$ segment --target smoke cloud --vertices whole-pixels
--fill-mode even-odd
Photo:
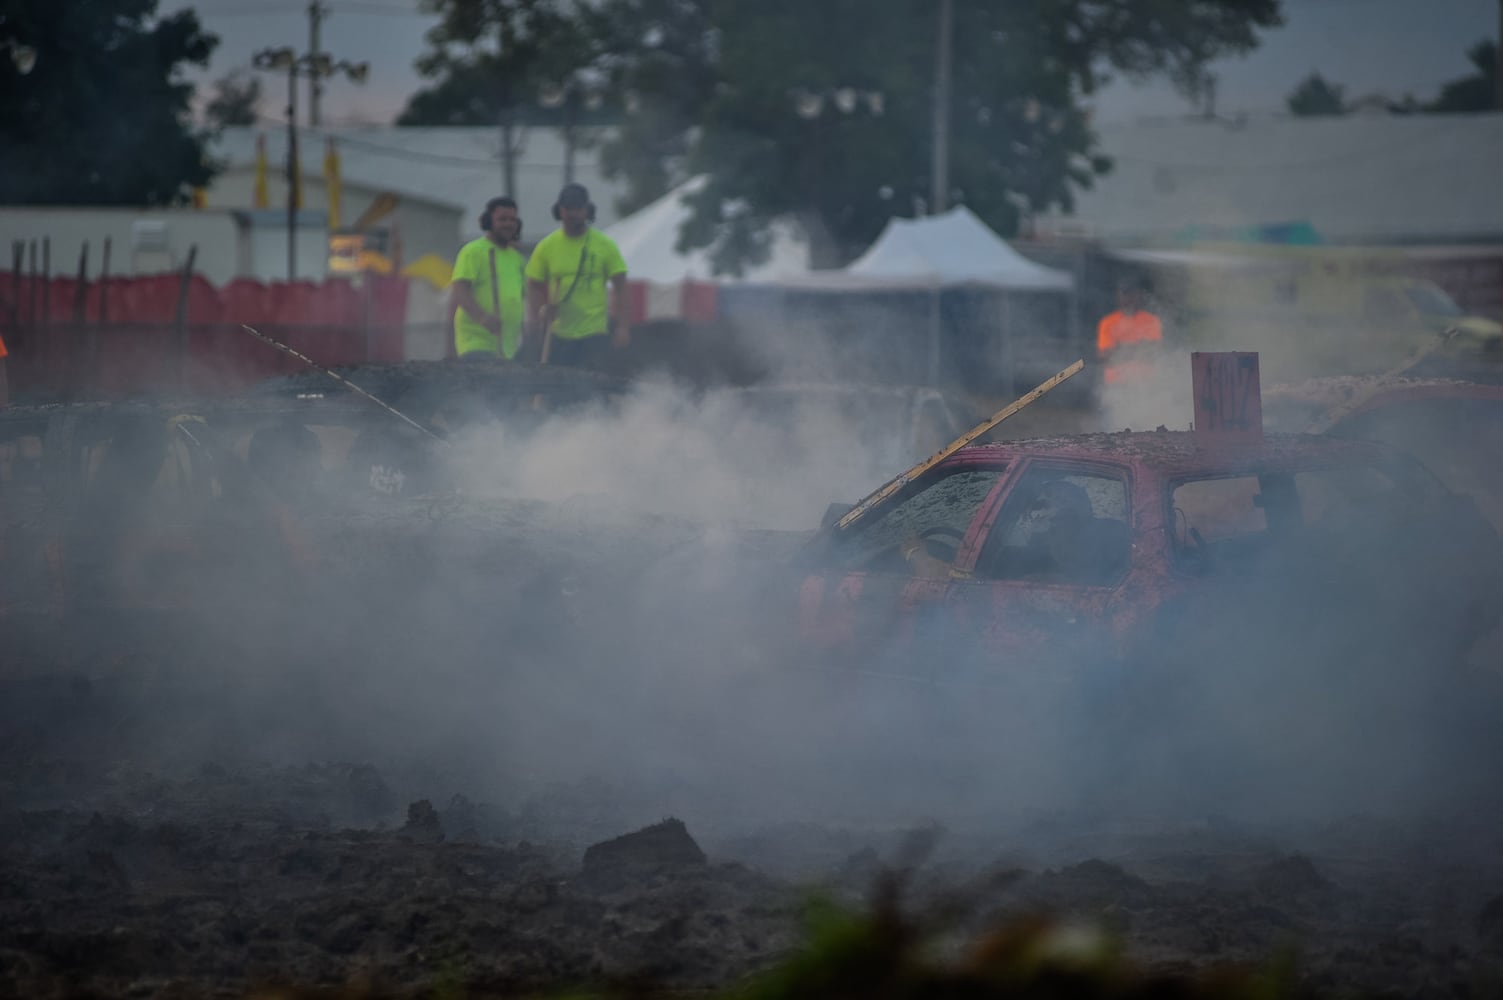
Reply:
[[[1450,659],[1466,621],[1438,599],[1401,613],[1415,589],[1372,568],[1459,575],[1481,587],[1491,540],[1438,561],[1422,549],[1447,520],[1434,509],[1427,529],[1380,515],[1346,525],[1320,548],[1279,553],[1240,575],[1196,577],[1206,596],[1131,656],[1074,640],[1076,626],[1054,617],[1058,636],[1009,656],[1005,628],[1035,628],[1016,609],[1051,617],[1059,591],[1042,587],[987,606],[1013,625],[947,618],[890,639],[868,636],[848,648],[809,648],[798,632],[803,581],[821,568],[809,545],[827,502],[855,500],[940,443],[912,422],[911,393],[689,389],[650,378],[623,396],[521,424],[482,423],[457,436],[442,469],[458,491],[406,499],[344,493],[331,485],[315,503],[270,481],[224,480],[210,566],[171,554],[159,505],[122,505],[79,550],[103,567],[122,557],[121,538],[155,538],[132,563],[137,582],[100,599],[158,589],[163,607],[95,616],[71,639],[73,664],[102,677],[106,661],[131,665],[98,684],[130,706],[130,724],[88,738],[169,767],[210,759],[370,762],[410,791],[443,801],[456,792],[516,809],[561,784],[602,783],[600,823],[618,828],[677,814],[710,837],[797,821],[879,828],[938,820],[958,830],[1112,829],[1218,821],[1290,836],[1360,815],[1418,822],[1464,815],[1496,786],[1486,672],[1462,673]],[[1104,398],[1106,427],[1188,424],[1188,358],[1167,354],[1158,373],[1165,390]],[[58,730],[57,746],[88,731],[81,721]],[[289,532],[306,543],[307,559],[289,553]]]

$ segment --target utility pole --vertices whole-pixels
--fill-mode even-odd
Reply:
[[[253,55],[252,65],[257,69],[278,72],[285,71],[288,75],[287,134],[288,155],[286,164],[287,194],[287,233],[288,281],[296,280],[296,228],[301,199],[297,125],[297,80],[300,75],[311,77],[316,85],[320,78],[340,73],[357,83],[363,83],[368,75],[368,63],[353,64],[343,60],[336,63],[327,55],[310,53],[299,54],[291,47],[260,50]]]
[[[318,0],[311,0],[308,7],[309,24],[310,32],[308,53],[314,65],[317,65],[321,53],[320,42],[320,30],[323,19],[330,11]],[[310,126],[317,127],[321,124],[320,105],[322,90],[321,75],[313,72],[309,77],[310,103]]]
[[[949,135],[952,25],[952,0],[940,0],[938,35],[936,55],[936,78],[934,87],[932,171],[930,215],[943,213],[947,208],[949,161]]]

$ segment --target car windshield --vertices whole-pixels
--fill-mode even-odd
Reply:
[[[981,506],[1001,476],[1004,466],[999,464],[980,467],[952,468],[922,482],[918,489],[897,501],[884,504],[865,519],[854,524],[838,539],[833,562],[845,569],[890,569],[895,572],[906,572],[901,562],[891,562],[883,558],[898,551],[906,542],[934,537],[949,538],[948,546],[956,547],[967,532]]]
[[[1463,310],[1445,291],[1433,284],[1426,282],[1406,286],[1405,293],[1411,302],[1422,315],[1442,317],[1457,317],[1463,315]]]

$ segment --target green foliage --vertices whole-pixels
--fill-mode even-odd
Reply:
[[[602,148],[602,163],[607,175],[624,180],[627,189],[616,208],[627,214],[661,196],[681,178],[702,113],[720,78],[716,63],[717,35],[708,4],[697,0],[607,0],[595,24],[602,51],[611,55],[602,63],[609,89],[630,112],[627,126]]]
[[[415,65],[420,74],[437,82],[414,95],[396,121],[402,125],[446,125],[545,124],[558,120],[571,99],[592,116],[596,109],[585,107],[594,76],[588,71],[600,58],[590,10],[557,0],[424,0],[422,9],[440,15],[440,22],[425,36],[429,47]]]
[[[904,904],[901,877],[889,873],[880,884],[869,911],[858,914],[819,900],[810,908],[807,944],[782,964],[726,995],[727,1000],[840,1000],[879,997],[889,1000],[980,1000],[1072,998],[1270,1000],[1303,996],[1293,956],[1286,953],[1261,966],[1223,966],[1190,972],[1154,972],[1138,967],[1126,957],[1120,941],[1104,930],[1043,915],[1021,916],[996,922],[968,938],[954,933],[959,910],[949,901],[926,914]]]
[[[193,87],[179,77],[183,63],[205,66],[219,39],[203,31],[193,10],[156,17],[157,0],[92,0],[62,4],[54,0],[0,0],[0,38],[24,42],[38,51],[32,73],[20,76],[8,60],[0,60],[0,135],[5,136],[5,155],[0,161],[0,204],[156,205],[185,202],[192,188],[206,184],[213,172],[205,156],[205,135],[192,128],[189,110]]]
[[[1425,110],[1433,112],[1479,112],[1497,110],[1498,45],[1491,41],[1482,41],[1468,50],[1467,57],[1476,71],[1472,74],[1449,82],[1443,86],[1435,101],[1426,106]]]
[[[1286,99],[1286,104],[1291,114],[1304,117],[1315,116],[1336,116],[1346,113],[1344,87],[1327,81],[1319,73],[1313,73],[1297,86]]]
[[[937,4],[927,0],[609,0],[605,9],[636,33],[614,48],[617,79],[633,91],[632,114],[620,139],[606,148],[607,165],[632,179],[632,202],[640,202],[688,174],[706,172],[712,180],[692,201],[695,213],[680,246],[714,246],[717,266],[730,272],[762,255],[771,218],[797,216],[811,233],[817,263],[837,264],[861,252],[891,216],[923,209],[929,196]],[[1254,46],[1256,28],[1278,23],[1278,0],[1030,0],[1001,4],[978,0],[954,0],[950,193],[1003,233],[1016,231],[1021,212],[1071,206],[1074,192],[1110,166],[1097,152],[1083,102],[1114,70],[1135,78],[1164,73],[1189,90],[1200,84],[1207,59]],[[652,163],[675,151],[665,137],[694,127],[682,167],[653,173]]]
[[[219,129],[229,126],[249,126],[257,123],[257,108],[262,95],[261,81],[253,75],[241,72],[236,72],[219,79],[214,83],[214,93],[205,107],[205,117],[212,127]]]
[[[425,0],[425,8],[442,16],[417,67],[437,83],[414,98],[399,120],[403,124],[531,124],[548,93],[564,93],[624,114],[624,124],[601,149],[604,168],[627,185],[622,211],[635,209],[695,173],[708,174],[711,182],[693,199],[693,217],[681,235],[681,248],[711,246],[718,270],[733,273],[765,256],[771,219],[786,215],[800,219],[812,238],[816,264],[837,264],[864,250],[890,217],[924,210],[929,196],[938,5],[930,0]],[[1137,78],[1164,74],[1190,92],[1202,85],[1208,60],[1254,47],[1257,29],[1279,24],[1279,0],[954,0],[949,193],[1002,233],[1014,233],[1023,214],[1072,205],[1074,193],[1110,167],[1097,149],[1084,101],[1114,72]]]

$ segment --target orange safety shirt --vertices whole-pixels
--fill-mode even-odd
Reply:
[[[0,337],[0,359],[4,359],[9,355],[3,337]]]
[[[1160,318],[1142,309],[1130,314],[1118,310],[1104,317],[1099,324],[1097,342],[1098,356],[1106,365],[1104,376],[1106,382],[1116,382],[1128,374],[1132,364],[1111,364],[1111,355],[1118,349],[1126,346],[1159,344],[1163,341]]]

